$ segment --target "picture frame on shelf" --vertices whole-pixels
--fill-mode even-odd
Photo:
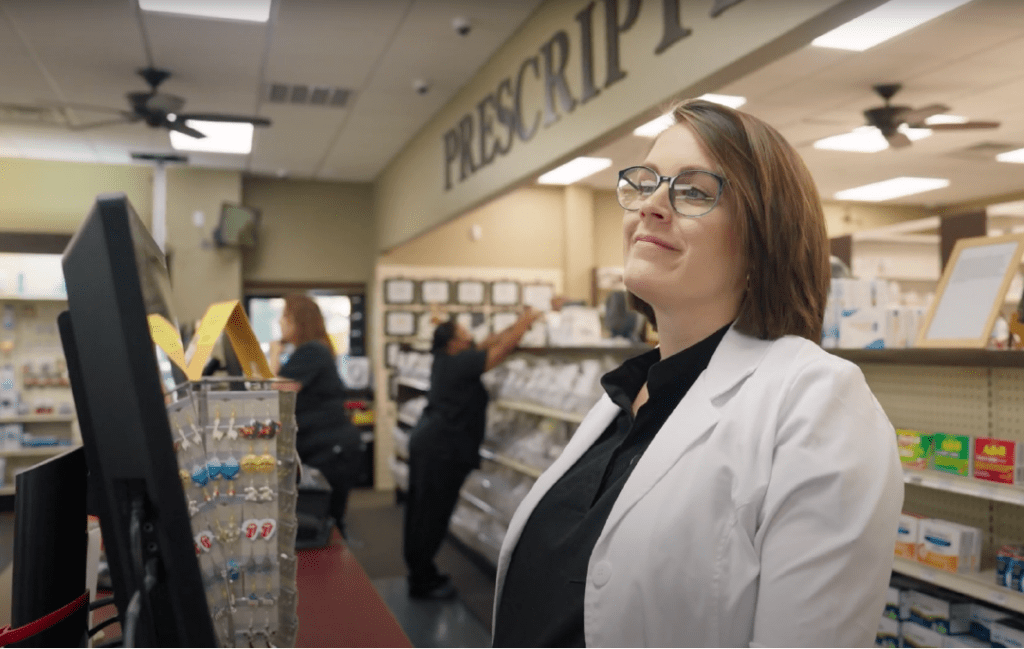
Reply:
[[[485,287],[484,282],[477,280],[461,280],[457,282],[456,297],[457,303],[461,305],[482,305],[485,301]]]
[[[991,333],[1004,303],[1009,286],[1019,267],[1024,248],[1024,234],[1012,234],[996,237],[976,237],[960,239],[956,243],[940,278],[934,300],[926,313],[915,346],[923,348],[984,348],[988,346]]]
[[[529,306],[540,311],[551,311],[551,302],[554,296],[554,289],[551,284],[541,283],[535,284],[524,284],[522,288],[522,302],[524,306]]]
[[[520,286],[518,282],[512,281],[496,281],[491,283],[491,303],[496,306],[514,306],[519,304],[520,292]]]
[[[408,311],[387,311],[385,319],[385,334],[391,336],[413,336],[416,332],[416,322],[415,313]]]
[[[384,280],[384,298],[385,304],[394,305],[414,304],[415,300],[415,281],[403,278],[393,278]]]
[[[421,301],[425,304],[449,304],[451,301],[451,283],[447,280],[423,280],[420,285],[421,293]]]

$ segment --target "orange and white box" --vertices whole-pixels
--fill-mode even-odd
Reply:
[[[920,528],[920,524],[927,519],[921,515],[906,513],[905,512],[900,515],[898,531],[895,547],[895,556],[912,560],[917,560],[921,544],[919,534]]]
[[[938,569],[954,573],[970,573],[979,571],[982,534],[980,529],[938,519],[927,519],[919,523],[919,534],[920,546],[917,557],[920,562]]]

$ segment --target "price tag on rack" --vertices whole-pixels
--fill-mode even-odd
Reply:
[[[922,568],[919,574],[919,578],[926,581],[933,582],[936,580],[937,575],[934,570]]]
[[[1003,592],[997,591],[991,591],[988,598],[990,602],[1000,605],[1005,605],[1007,601],[1007,595]]]

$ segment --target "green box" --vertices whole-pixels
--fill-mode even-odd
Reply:
[[[904,429],[896,429],[900,459],[904,468],[921,470],[929,468],[933,452],[933,436],[928,434],[917,431]]]
[[[972,448],[973,450],[971,436],[937,433],[934,436],[934,466],[935,470],[970,478],[973,458]]]

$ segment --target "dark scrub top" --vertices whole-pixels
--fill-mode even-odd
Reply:
[[[298,427],[296,444],[300,457],[305,459],[337,443],[339,430],[351,434],[349,415],[345,408],[346,390],[338,372],[333,351],[321,342],[311,341],[297,347],[278,372],[280,376],[299,382],[302,386],[296,397],[296,422]]]
[[[472,348],[453,355],[442,352],[434,355],[431,371],[430,386],[427,396],[428,403],[419,422],[412,432],[410,453],[428,453],[433,457],[453,460],[479,467],[479,448],[484,436],[486,424],[486,412],[489,396],[480,379],[486,368],[487,350]]]
[[[615,502],[631,472],[658,431],[706,367],[729,326],[724,327],[702,341],[662,361],[658,348],[632,359],[602,377],[602,386],[620,411],[598,439],[540,500],[527,522],[512,555],[495,620],[494,647],[584,646],[584,592],[589,559]],[[646,380],[650,397],[633,417],[632,404]]]

